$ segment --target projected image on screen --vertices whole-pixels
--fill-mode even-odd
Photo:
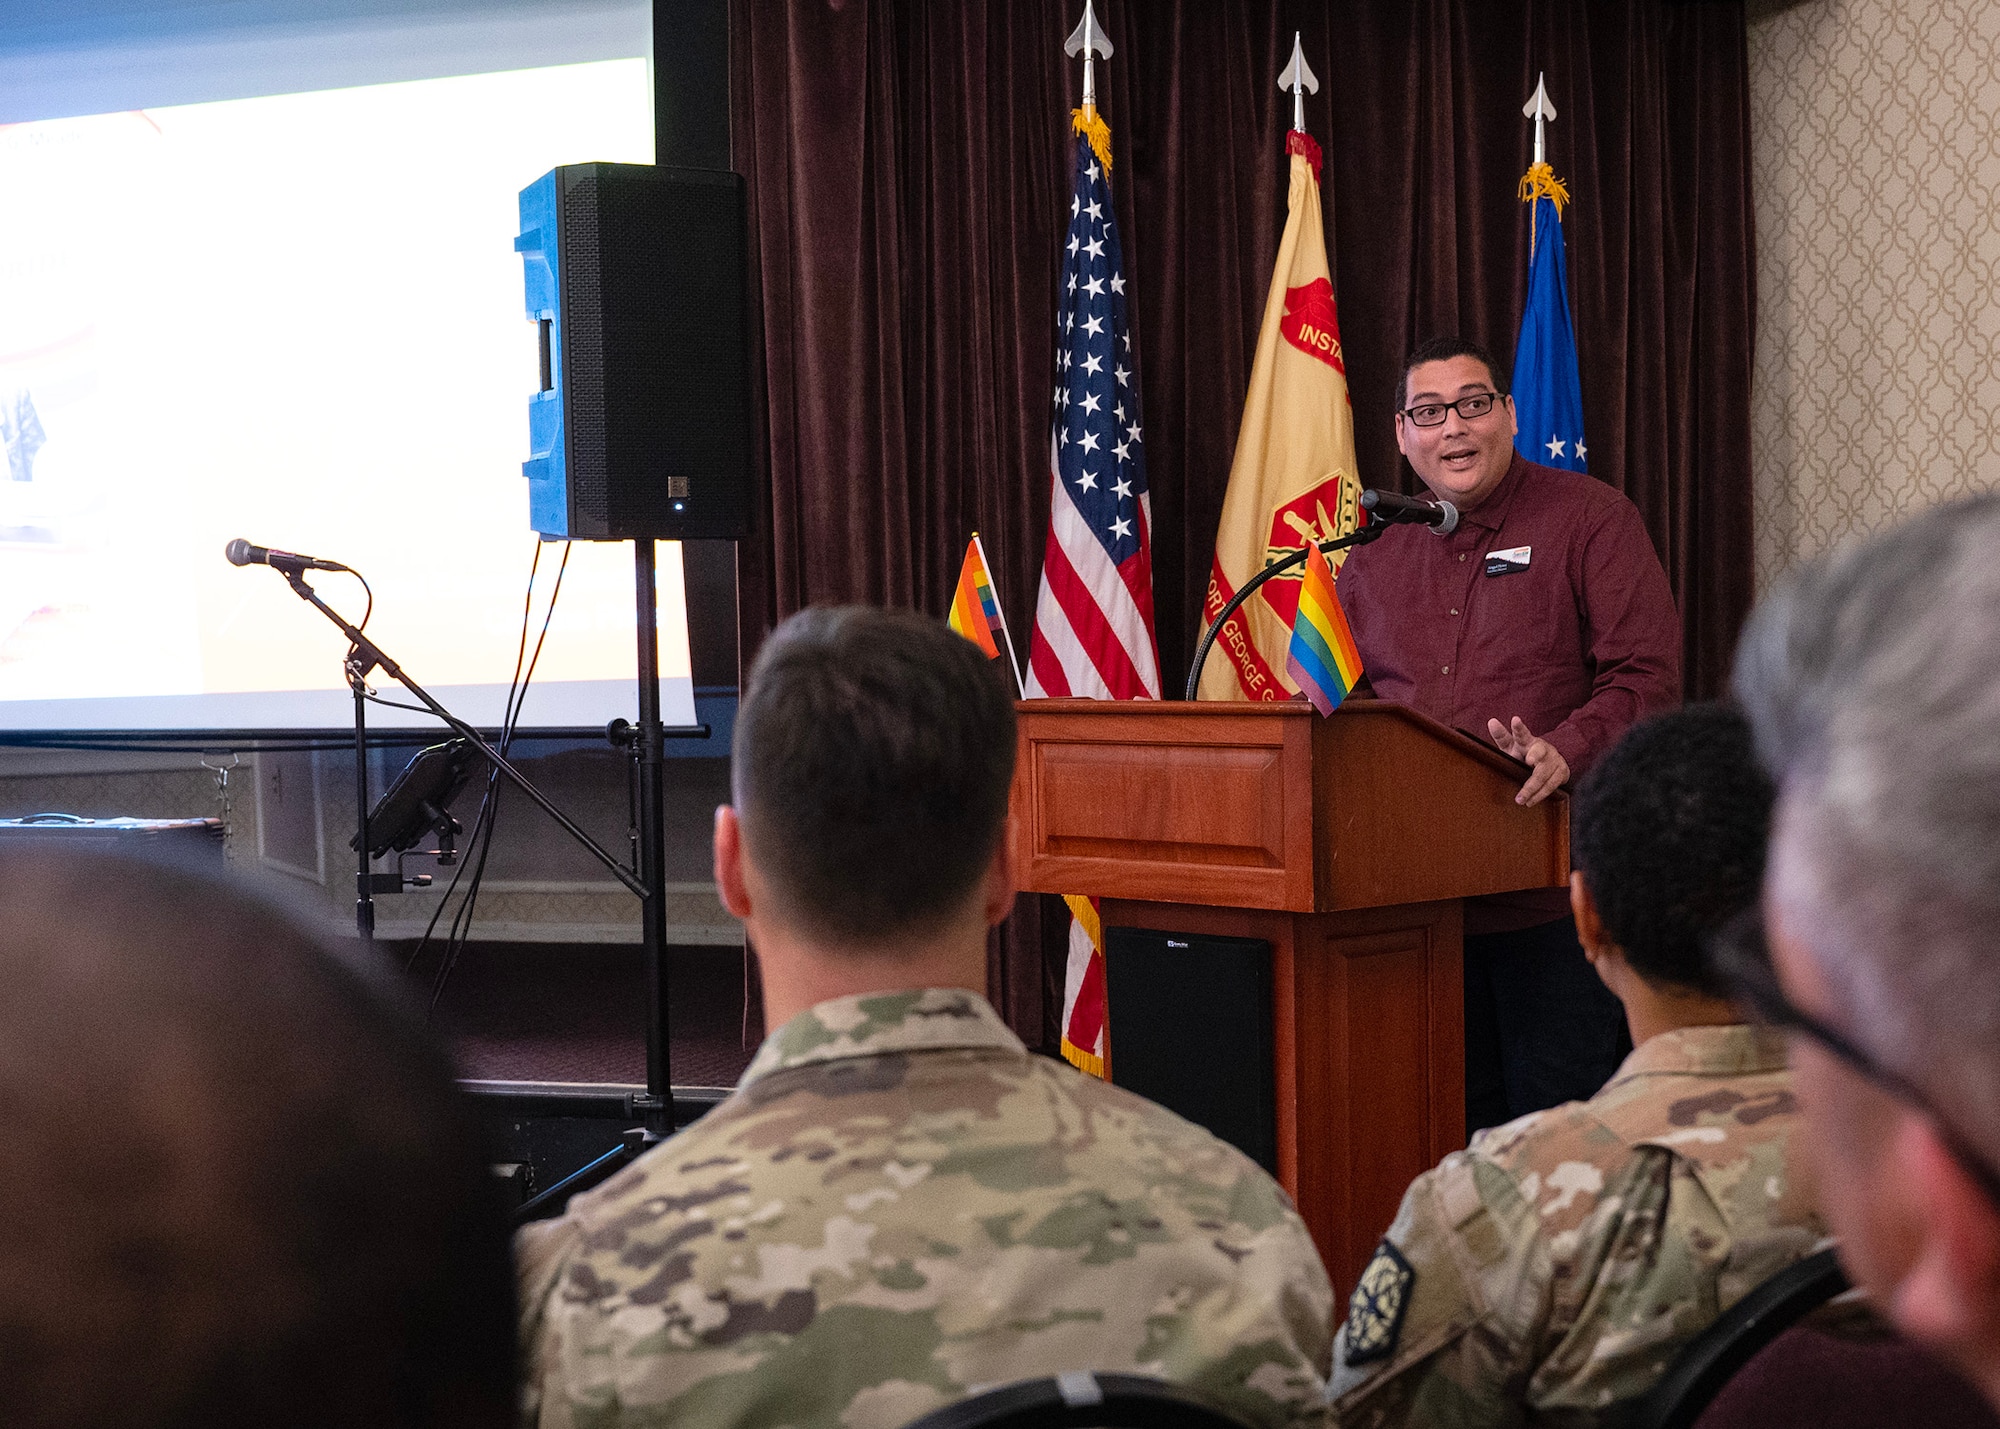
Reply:
[[[653,160],[648,64],[635,58],[0,126],[0,694],[0,729],[338,729],[352,714],[340,669],[345,640],[266,567],[230,567],[221,554],[231,537],[349,563],[368,577],[376,599],[368,634],[463,718],[496,725],[517,650],[534,537],[526,521],[524,398],[539,385],[535,333],[523,314],[520,263],[512,248],[518,190],[558,163]],[[575,545],[522,724],[590,726],[636,710],[631,546]],[[692,719],[678,547],[660,547],[665,719]],[[327,572],[310,578],[352,620],[365,608],[358,582]],[[429,724],[429,717],[377,708],[370,722]],[[540,562],[545,592],[562,551],[551,546]]]

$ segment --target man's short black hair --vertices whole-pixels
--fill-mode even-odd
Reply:
[[[8,1164],[0,1185],[0,1397],[7,1425],[123,1429],[284,1424],[319,1429],[439,1429],[511,1423],[516,1394],[510,1229],[486,1155],[448,1061],[384,969],[332,948],[247,893],[209,877],[117,857],[0,851],[0,1139]]]
[[[1433,337],[1421,343],[1408,354],[1403,365],[1399,389],[1399,410],[1409,406],[1409,377],[1414,368],[1425,363],[1449,360],[1460,357],[1472,357],[1487,367],[1495,392],[1507,393],[1507,374],[1491,353],[1478,344],[1454,335]]]
[[[1608,932],[1636,971],[1649,981],[1720,996],[1724,990],[1706,966],[1702,945],[1707,934],[1759,898],[1775,791],[1757,759],[1748,721],[1733,707],[1704,703],[1654,717],[1635,726],[1581,782],[1572,811],[1572,859],[1582,872]]]
[[[845,607],[810,609],[787,619],[767,640],[753,668],[734,728],[733,791],[748,851],[769,882],[779,917],[813,937],[842,948],[895,942],[932,931],[959,913],[989,867],[1003,830],[1015,757],[1015,713],[995,662],[940,621],[913,611]]]

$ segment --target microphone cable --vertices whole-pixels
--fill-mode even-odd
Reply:
[[[438,971],[434,977],[429,1009],[434,1012],[470,933],[472,907],[476,901],[491,841],[497,806],[498,771],[489,766],[485,788],[457,870],[410,962],[412,967],[434,933],[436,925],[470,869],[472,876],[450,922]],[[517,698],[523,694],[523,671],[527,648],[527,636],[532,623],[532,603],[542,544],[537,540],[524,599],[523,616],[515,663],[503,709],[498,751],[505,757],[518,711]]]
[[[483,876],[486,852],[490,847],[497,800],[497,771],[489,766],[481,801],[452,880],[411,960],[412,964],[432,936],[437,923],[470,869],[472,876],[464,895],[455,909],[432,988],[426,1016],[433,1014],[469,937],[472,912]],[[528,630],[532,622],[533,587],[538,572],[541,543],[537,541],[524,600],[523,617],[515,665],[503,707],[499,752],[505,757],[515,706],[516,693],[521,685]]]
[[[457,890],[468,865],[474,842],[484,825],[492,792],[494,770],[489,767],[487,785],[471,831],[452,878],[416,945],[406,961],[405,972],[412,974],[435,933],[438,922]],[[511,706],[514,687],[520,679],[528,629],[531,622],[533,588],[538,571],[542,542],[536,541],[534,548],[524,605],[516,662],[510,682],[508,699],[503,708],[503,729],[507,710]],[[409,706],[391,705],[396,708],[414,708]],[[432,1007],[437,999],[434,991]]]
[[[470,838],[467,852],[425,934],[426,942],[469,865],[472,872],[447,934],[444,953],[432,990],[429,1009],[433,1015],[471,935],[474,913],[497,826],[499,773],[489,766],[486,787]],[[527,650],[527,635],[532,622],[532,601],[543,542],[537,541],[524,601],[522,626],[515,667],[503,709],[503,724],[497,748],[503,758],[510,754],[529,688],[546,641],[570,556],[571,544],[565,541],[562,557],[544,610],[544,617],[531,654]]]

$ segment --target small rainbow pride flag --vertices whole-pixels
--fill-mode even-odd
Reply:
[[[1362,676],[1362,660],[1337,596],[1333,572],[1316,543],[1309,550],[1286,659],[1287,672],[1323,717],[1332,714]]]
[[[979,535],[975,531],[969,544],[955,591],[948,619],[950,628],[980,647],[989,659],[998,659],[1003,645],[1014,667],[1018,692],[1021,685],[1018,664],[1007,631],[1004,617],[993,591]]]

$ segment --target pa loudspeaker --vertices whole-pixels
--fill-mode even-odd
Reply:
[[[736,539],[747,529],[752,459],[744,187],[741,177],[731,172],[599,163],[558,167],[520,193],[520,236],[528,316],[538,324],[542,389],[530,400],[530,459],[522,466],[529,483],[531,526],[544,537],[576,539]]]
[[[1272,1071],[1271,950],[1269,942],[1113,926],[1104,929],[1111,1081],[1162,1105],[1236,1146],[1272,1174],[1277,1173],[1275,1095]]]

